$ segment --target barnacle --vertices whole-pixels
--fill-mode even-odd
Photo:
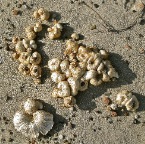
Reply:
[[[31,66],[30,64],[25,64],[21,63],[18,68],[19,72],[23,74],[24,75],[29,75],[30,74],[30,70]]]
[[[84,75],[83,74],[83,78],[86,80],[89,80],[96,77],[97,75],[97,71],[93,70],[88,70],[90,71],[86,71]]]
[[[30,63],[35,64],[35,65],[40,64],[41,60],[41,56],[38,52],[34,52],[34,54],[33,52],[30,58]]]
[[[106,82],[110,81],[110,77],[108,75],[104,70],[103,72],[102,75],[103,73],[102,80],[102,81]]]
[[[32,65],[30,69],[30,73],[32,77],[39,78],[41,77],[41,67],[38,65]]]
[[[79,67],[75,67],[70,69],[71,71],[72,77],[77,78],[77,79],[81,77],[84,73],[86,71],[84,71]]]
[[[77,33],[73,33],[71,36],[72,39],[74,40],[78,40],[79,39],[79,35]]]
[[[119,105],[124,106],[125,106],[128,111],[136,111],[134,110],[138,109],[139,105],[139,103],[137,99],[133,94],[132,96],[132,93],[126,90],[123,90],[117,94],[116,100]]]
[[[107,59],[109,55],[109,53],[105,50],[101,50],[98,52],[102,55],[100,56],[104,59]]]
[[[62,72],[65,72],[69,67],[69,61],[67,60],[63,60],[62,62],[61,60],[60,67]]]
[[[15,51],[19,54],[22,52],[25,52],[25,48],[22,42],[23,41],[18,41],[15,47]]]
[[[38,13],[40,17],[40,18],[42,21],[47,20],[49,19],[50,15],[50,13],[46,10],[47,9],[42,8],[38,9]]]
[[[47,30],[49,33],[49,35],[48,35],[50,39],[56,39],[60,37],[61,36],[62,26],[60,23],[56,22],[55,22],[54,26],[50,28],[47,29]]]
[[[38,137],[40,133],[44,135],[46,135],[52,128],[54,123],[53,120],[53,115],[48,112],[42,111],[44,110],[40,110],[38,111],[37,111],[31,115],[28,114],[23,111],[17,111],[14,116],[13,121],[15,129],[20,132],[24,135],[28,137],[35,138],[37,138]]]
[[[48,61],[48,66],[51,71],[55,71],[59,69],[60,67],[60,62],[61,62],[59,58],[54,58]]]
[[[73,96],[77,95],[79,88],[79,80],[78,79],[73,77],[69,77],[67,80],[70,86],[71,90],[71,95]]]
[[[108,72],[108,76],[111,78],[115,77],[113,78],[119,78],[118,74],[115,70],[114,68],[110,68]]]
[[[35,32],[31,31],[31,32],[26,33],[28,39],[32,40],[36,38],[36,36]]]
[[[60,82],[61,81],[65,80],[66,76],[65,78],[65,74],[62,74],[58,71],[54,71],[53,73],[52,71],[51,77],[52,81],[56,83]]]
[[[98,85],[102,84],[103,81],[101,79],[93,78],[91,79],[90,80],[90,84],[94,85],[95,86],[100,86]]]
[[[19,60],[18,58],[19,62],[20,62],[24,64],[29,64],[30,62],[30,58],[31,54],[27,52],[22,52],[20,55]]]
[[[68,40],[66,43],[66,48],[64,54],[67,55],[71,54],[72,53],[77,53],[79,46],[77,42],[73,40]]]
[[[87,69],[90,70],[96,70],[100,64],[101,62],[101,58],[99,56],[98,59],[96,55],[94,56],[92,56],[88,59],[87,64]]]
[[[84,90],[88,89],[88,81],[82,78],[81,78],[80,82],[79,91],[86,91]]]
[[[42,31],[42,24],[39,22],[37,22],[34,27],[34,32],[38,32]]]
[[[64,107],[65,107],[69,108],[74,106],[76,103],[76,99],[72,96],[67,96],[69,97],[65,97],[64,100]]]
[[[35,99],[29,98],[23,103],[23,106],[24,110],[27,114],[31,114],[30,115],[37,111],[38,110],[42,109],[43,108],[43,104],[39,101]]]
[[[70,96],[70,90],[69,83],[66,81],[62,81],[58,83],[57,88],[59,89],[58,94],[59,97],[63,97]]]

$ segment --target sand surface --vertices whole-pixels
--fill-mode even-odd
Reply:
[[[0,84],[0,144],[29,144],[29,138],[24,137],[23,135],[15,130],[12,122],[14,113],[18,110],[21,101],[29,97],[40,99],[46,103],[45,108],[49,111],[54,114],[54,120],[55,124],[52,130],[45,136],[40,137],[36,142],[40,144],[62,144],[67,141],[68,143],[75,144],[145,144],[145,51],[145,12],[132,12],[130,9],[133,3],[126,0],[91,0],[84,1],[100,14],[103,20],[98,17],[96,13],[78,0],[28,0],[24,2],[23,0],[0,0]],[[119,74],[119,79],[97,87],[90,86],[88,90],[84,92],[80,92],[76,97],[77,103],[73,111],[60,107],[61,102],[51,97],[51,92],[54,86],[50,78],[50,73],[47,67],[48,60],[54,57],[62,57],[65,46],[65,42],[73,32],[81,34],[81,39],[79,42],[89,46],[96,46],[101,49],[102,48],[110,52],[110,59],[113,65]],[[13,36],[25,37],[24,28],[36,22],[32,16],[33,11],[41,7],[43,7],[52,12],[50,22],[45,22],[43,31],[39,33],[37,38],[38,50],[41,54],[43,58],[42,65],[43,69],[42,78],[42,84],[36,86],[30,78],[22,76],[17,70],[18,62],[11,60],[11,52],[8,47],[12,47],[11,41]],[[114,99],[118,91],[123,89],[127,89],[132,91],[137,97],[140,103],[140,106],[137,113],[129,113],[129,116],[124,116],[110,117],[108,112],[106,111],[106,107],[102,104],[101,95],[106,93],[110,93],[112,99]],[[62,39],[53,41],[48,39],[46,30],[53,19],[59,20],[64,25]],[[12,10],[14,8],[20,11],[18,15],[13,15]],[[140,115],[136,124],[134,124],[134,115]],[[105,21],[114,27],[105,28]]]

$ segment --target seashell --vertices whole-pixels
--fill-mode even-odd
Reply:
[[[87,69],[90,70],[96,70],[100,64],[101,62],[101,58],[96,58],[96,56],[92,56],[88,59],[87,64]]]
[[[109,53],[105,50],[100,50],[99,53],[100,53],[102,58],[104,59],[108,59]]]
[[[89,80],[96,77],[97,75],[97,71],[93,70],[89,70],[88,72],[87,70],[83,76],[84,79],[88,81]]]
[[[38,32],[42,31],[42,24],[39,22],[37,22],[34,27],[34,32]]]
[[[41,110],[43,108],[43,104],[39,101],[35,99],[29,98],[23,103],[23,106],[24,110],[27,114],[31,115],[38,110]]]
[[[64,97],[64,107],[65,107],[69,108],[74,106],[76,103],[76,99],[72,96],[67,96],[69,97]]]
[[[32,77],[39,78],[41,77],[41,73],[42,71],[40,66],[38,65],[32,65],[30,69],[30,73]]]
[[[71,36],[72,39],[74,40],[78,40],[79,39],[79,35],[77,33],[73,33]]]
[[[102,81],[105,82],[109,82],[110,81],[110,77],[108,75],[104,70],[103,72],[102,75],[103,73]]]
[[[79,84],[80,86],[79,80],[73,77],[69,77],[67,80],[70,86],[71,90],[71,95],[73,96],[77,95],[79,88]]]
[[[34,49],[34,51],[37,47],[37,43],[36,45],[35,40],[30,40],[30,48]]]
[[[62,72],[65,72],[69,67],[69,61],[67,60],[63,60],[62,62],[61,60],[60,67]]]
[[[133,12],[142,12],[144,10],[144,6],[145,7],[143,2],[141,1],[143,0],[137,0],[131,9]]]
[[[63,97],[70,96],[70,87],[68,82],[66,81],[62,81],[58,83],[57,88],[59,89],[58,93],[58,97]]]
[[[22,52],[20,55],[18,60],[20,60],[18,61],[24,64],[29,64],[30,62],[30,58],[31,54],[27,52]]]
[[[59,38],[61,36],[62,26],[60,23],[56,22],[53,27],[47,29],[47,30],[49,33],[49,35],[48,35],[50,39],[53,39],[51,40]]]
[[[58,58],[54,58],[48,61],[48,66],[51,71],[57,71],[60,67],[60,63],[62,61]]]
[[[42,111],[44,110],[40,110],[38,111],[37,111],[31,115],[26,114],[24,111],[17,111],[14,116],[13,121],[15,129],[20,132],[24,135],[28,137],[35,138],[37,138],[38,137],[40,133],[44,135],[46,135],[52,128],[54,123],[53,120],[53,115],[48,112]]]
[[[100,79],[98,80],[97,78],[93,78],[91,79],[90,80],[90,84],[94,85],[92,86],[97,86],[101,85],[103,81]]]
[[[136,111],[139,107],[139,103],[137,99],[134,95],[132,95],[132,98],[131,98],[126,102],[125,106],[128,111]]]
[[[28,39],[31,40],[35,39],[36,37],[36,36],[35,32],[31,31],[32,32],[27,32],[26,34]]]
[[[117,72],[116,72],[114,68],[110,68],[108,72],[108,76],[111,78],[119,78],[119,76]]]
[[[15,47],[15,51],[19,54],[22,52],[25,52],[25,48],[22,42],[23,41],[18,41]]]
[[[100,75],[102,73],[105,67],[103,63],[100,63],[100,64],[97,69],[97,71]]]
[[[81,78],[80,82],[79,91],[86,91],[84,90],[88,89],[88,81],[82,78]]]
[[[73,40],[68,40],[66,43],[66,48],[64,54],[67,55],[71,54],[72,53],[77,53],[79,46],[77,42]]]
[[[34,64],[35,65],[40,64],[41,60],[41,56],[38,52],[34,52],[34,54],[33,52],[30,58],[30,63]]]
[[[52,71],[51,77],[52,81],[56,83],[60,82],[61,81],[65,80],[66,76],[65,78],[65,74],[62,74],[58,71],[54,71],[53,73]]]
[[[24,75],[29,75],[30,74],[30,70],[31,66],[30,64],[25,64],[21,63],[18,68],[19,72],[23,74]]]
[[[24,46],[26,49],[30,47],[30,40],[28,39],[23,39],[22,41]]]
[[[72,77],[79,79],[84,73],[86,71],[84,71],[79,67],[75,67],[70,69],[71,71]]]

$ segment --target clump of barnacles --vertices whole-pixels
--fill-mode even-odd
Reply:
[[[111,113],[111,117],[112,115],[113,117],[118,115],[118,114],[123,112],[125,115],[129,112],[135,112],[139,107],[139,102],[135,95],[131,94],[133,93],[127,90],[123,90],[119,92],[116,97],[115,101],[111,100],[108,96],[103,96],[102,101],[103,99],[103,103],[107,106],[107,111],[108,109]]]
[[[69,39],[66,43],[66,48],[64,52],[65,58],[61,59],[57,58],[54,58],[48,61],[48,66],[51,72],[51,77],[52,81],[56,83],[58,85],[54,89],[52,93],[52,96],[56,98],[63,98],[64,100],[64,106],[67,107],[72,107],[75,103],[75,97],[78,93],[80,91],[84,91],[88,89],[89,82],[92,85],[97,86],[101,85],[104,82],[108,82],[112,80],[114,78],[119,78],[118,74],[112,65],[108,58],[109,57],[109,53],[105,50],[102,49],[100,50],[96,48],[82,46],[75,40],[78,40],[78,36],[77,34],[73,34],[71,39]]]
[[[20,63],[18,67],[18,71],[25,76],[31,76],[35,84],[37,84],[41,83],[41,69],[40,65],[41,61],[41,57],[40,53],[39,53],[36,51],[37,47],[37,43],[36,45],[35,40],[31,40],[27,38],[25,38],[21,40],[19,38],[16,42],[13,38],[13,44],[15,41],[15,51],[12,55],[13,59],[19,61]]]
[[[40,135],[40,132],[42,135],[46,135],[52,128],[54,123],[53,120],[53,115],[48,112],[44,111],[43,108],[43,103],[38,100],[30,98],[28,98],[22,105],[22,109],[16,112],[14,115],[13,121],[15,129],[20,132],[27,137],[36,138]]]

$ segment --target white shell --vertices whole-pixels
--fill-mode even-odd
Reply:
[[[60,62],[61,62],[59,58],[54,58],[48,61],[48,66],[51,71],[57,71],[60,67]]]
[[[42,109],[43,108],[43,104],[39,101],[31,98],[29,98],[24,102],[23,107],[25,112],[29,114],[32,114],[38,110]]]
[[[83,77],[85,80],[89,80],[93,78],[96,78],[97,74],[97,71],[93,70],[89,70],[88,72],[87,70]]]
[[[53,115],[49,113],[42,110],[39,110],[32,114],[34,115],[29,115],[22,111],[19,111],[15,113],[13,120],[14,125],[16,130],[20,132],[26,136],[29,137],[33,138],[37,138],[38,137],[40,133],[44,135],[46,135],[52,128],[54,123],[53,120]]]
[[[51,77],[52,81],[56,83],[60,82],[61,81],[65,80],[66,76],[65,78],[65,74],[62,74],[58,71],[54,71],[53,73],[52,71]]]

